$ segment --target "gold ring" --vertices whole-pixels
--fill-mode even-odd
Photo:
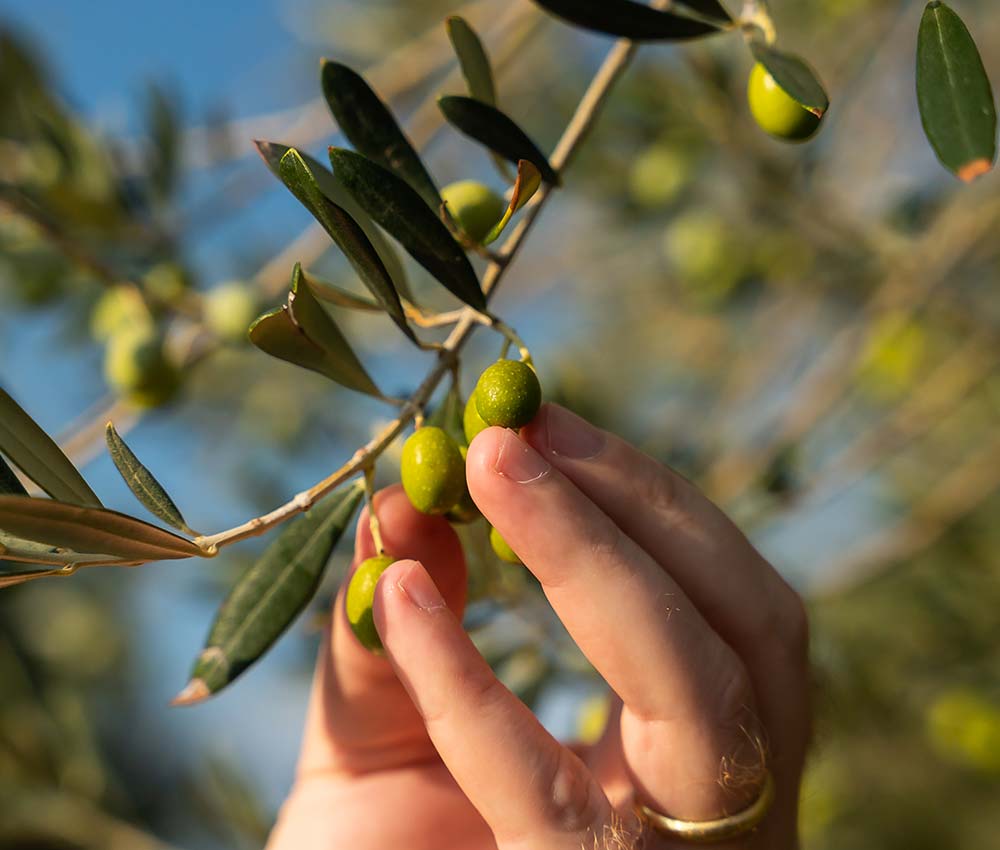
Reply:
[[[745,834],[758,826],[769,810],[773,802],[775,793],[773,778],[767,771],[763,787],[757,799],[745,809],[735,814],[717,819],[704,821],[687,821],[673,818],[653,810],[636,800],[634,806],[636,814],[662,834],[696,843],[712,843]]]

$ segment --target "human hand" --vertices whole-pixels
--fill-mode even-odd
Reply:
[[[270,842],[271,850],[330,848],[432,850],[570,850],[633,847],[632,798],[679,819],[702,821],[742,810],[760,794],[767,764],[777,788],[774,806],[757,831],[713,846],[789,850],[795,847],[798,790],[809,730],[806,617],[800,600],[728,519],[691,484],[622,441],[549,404],[520,436],[494,427],[477,436],[468,453],[469,488],[479,508],[532,570],[572,637],[618,696],[604,737],[590,750],[573,750],[557,742],[496,678],[460,626],[466,573],[458,540],[444,520],[416,514],[398,487],[382,493],[376,503],[387,551],[405,558],[387,569],[376,592],[375,619],[388,656],[372,656],[357,643],[345,618],[342,590],[335,607],[331,638],[320,657],[297,781]],[[357,537],[356,563],[375,553],[364,519]],[[643,847],[680,848],[686,844],[648,829]]]

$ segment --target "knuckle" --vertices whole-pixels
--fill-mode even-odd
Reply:
[[[668,514],[676,511],[683,505],[683,490],[680,479],[666,468],[654,463],[641,465],[634,477],[633,487],[634,497],[642,504],[646,505],[657,513]]]
[[[726,729],[737,728],[745,723],[748,715],[752,714],[754,701],[752,682],[746,668],[738,659],[734,659],[725,673],[720,679],[716,697],[714,701],[714,718],[719,728]]]
[[[603,795],[587,768],[576,755],[564,747],[559,747],[545,785],[542,796],[545,808],[543,818],[554,830],[570,834],[584,832],[596,824],[603,816]]]
[[[801,597],[789,588],[784,591],[780,602],[768,606],[755,630],[754,638],[765,651],[784,660],[800,663],[807,661],[809,653],[809,623],[807,609]]]
[[[488,667],[478,665],[456,671],[454,677],[461,699],[455,699],[454,693],[440,693],[431,705],[421,700],[419,706],[425,725],[429,727],[439,726],[448,723],[457,711],[468,712],[476,716],[483,716],[492,711],[496,705],[508,697],[509,693]]]

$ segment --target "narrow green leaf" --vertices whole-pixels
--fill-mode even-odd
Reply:
[[[286,305],[259,318],[249,329],[249,336],[252,343],[270,355],[321,374],[345,387],[380,398],[382,394],[354,353],[348,342],[332,319],[315,299],[308,286],[302,282],[301,267],[297,263],[293,271],[291,290]]]
[[[346,211],[361,227],[372,244],[376,249],[399,294],[411,303],[416,303],[410,290],[406,271],[398,252],[367,213],[341,185],[327,167],[301,150],[299,154],[314,176],[321,191],[329,200]],[[255,144],[261,156],[272,173],[280,179],[280,160],[290,148],[282,144],[257,140]]]
[[[363,482],[357,482],[332,494],[287,526],[256,563],[238,582],[220,608],[203,650],[194,665],[189,683],[174,701],[175,705],[193,704],[209,697],[228,685],[265,653],[288,628],[315,595],[332,552],[347,528],[363,497]]]
[[[20,496],[0,496],[0,528],[17,537],[83,553],[101,553],[121,559],[143,561],[176,559],[204,555],[203,551],[188,540],[132,517],[110,510],[78,506],[48,499],[37,499]]]
[[[89,562],[114,560],[111,555],[92,553],[79,553],[71,550],[20,538],[0,531],[0,560],[0,572],[8,572],[10,565],[20,562],[24,564],[65,567],[75,564],[83,565]]]
[[[542,179],[539,171],[533,164],[526,160],[519,160],[517,177],[506,212],[484,239],[482,245],[488,245],[495,241],[502,233],[513,216],[530,200],[540,187]]]
[[[922,123],[927,137],[941,163],[966,183],[991,170],[996,159],[997,125],[996,107],[990,82],[974,40],[960,17],[944,3],[930,2],[925,9],[918,34],[916,69],[917,94]]]
[[[10,562],[12,569],[8,569],[1,559],[0,564],[5,567],[0,574],[0,589],[6,588],[25,583],[32,580],[55,575],[62,572],[62,568],[53,569],[42,567],[38,567]]]
[[[357,151],[397,175],[411,186],[436,213],[441,202],[437,187],[425,168],[419,156],[397,123],[390,110],[359,74],[341,63],[323,60],[321,73],[323,93],[336,121],[346,137]]]
[[[804,60],[793,55],[783,53],[759,41],[752,41],[751,51],[755,59],[762,64],[778,85],[783,90],[798,103],[817,116],[822,117],[829,107],[829,98],[818,76]]]
[[[524,159],[535,165],[545,181],[553,185],[560,185],[560,178],[545,156],[517,124],[500,110],[469,97],[459,96],[443,96],[438,99],[438,104],[449,123],[464,134],[472,138],[504,158],[514,163]]]
[[[439,218],[437,212],[432,212],[410,186],[394,174],[361,155],[342,148],[331,147],[329,153],[335,176],[366,210],[378,224],[399,241],[406,251],[459,299],[479,310],[485,309],[486,303],[474,270],[465,253]]]
[[[4,390],[0,387],[0,450],[33,481],[54,498],[67,502],[97,507],[101,506],[100,501],[74,466],[53,441]]]
[[[464,432],[463,422],[464,404],[457,386],[452,384],[444,398],[435,410],[426,418],[426,425],[441,428],[454,438],[459,445],[465,445],[467,441]]]
[[[332,202],[321,192],[315,176],[297,150],[291,149],[280,160],[279,173],[283,182],[320,223],[345,254],[361,280],[373,295],[382,308],[407,337],[416,342],[416,338],[406,319],[400,299],[390,276],[374,247],[360,226],[345,209]]]
[[[378,313],[382,312],[382,308],[375,301],[355,294],[317,277],[312,273],[302,269],[301,274],[302,279],[317,298],[326,302],[349,309],[365,312]]]
[[[611,35],[638,41],[659,40],[674,41],[691,39],[720,32],[720,26],[696,20],[671,12],[657,10],[632,0],[534,0],[540,7],[574,25]],[[688,0],[686,5],[697,11],[714,10],[706,13],[713,17],[719,16],[720,11],[724,17],[720,25],[730,18],[718,4],[704,0]]]
[[[496,92],[491,64],[480,39],[471,26],[461,16],[451,16],[446,21],[446,30],[458,58],[461,70],[467,84],[470,96],[489,105],[496,106]]]
[[[13,471],[7,464],[1,455],[0,458],[0,495],[27,495],[27,492]]]
[[[187,525],[181,513],[171,498],[148,469],[140,461],[117,432],[112,423],[108,422],[106,426],[106,440],[111,458],[126,484],[142,505],[154,515],[176,529],[197,536],[195,532]]]

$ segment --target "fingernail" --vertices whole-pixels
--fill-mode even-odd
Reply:
[[[445,607],[445,603],[443,598],[428,574],[419,564],[413,563],[397,580],[397,586],[414,605],[423,610],[429,611]]]
[[[600,454],[606,445],[606,434],[564,408],[554,405],[548,405],[545,409],[546,436],[548,448],[553,453],[569,459],[584,460],[592,459]]]
[[[495,471],[501,475],[522,484],[530,483],[539,479],[546,475],[551,467],[537,452],[518,438],[514,432],[505,430],[494,465]]]

